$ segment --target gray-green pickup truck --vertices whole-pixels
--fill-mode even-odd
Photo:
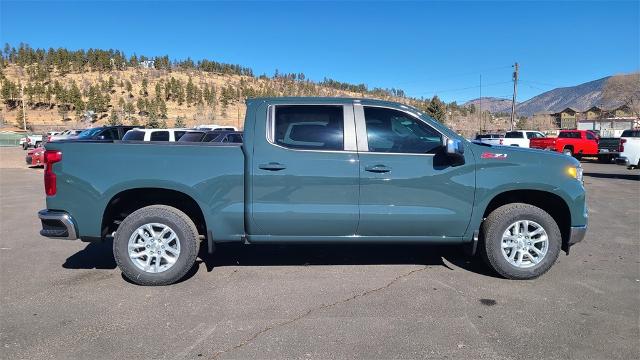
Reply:
[[[473,254],[478,250],[497,273],[509,279],[530,279],[540,276],[554,264],[561,250],[568,252],[571,245],[583,239],[587,228],[587,210],[580,163],[569,156],[536,150],[471,143],[420,111],[407,105],[377,100],[341,98],[260,98],[247,100],[244,144],[176,143],[151,143],[119,141],[63,141],[47,144],[44,176],[47,208],[38,214],[42,222],[41,234],[51,238],[99,241],[113,236],[113,252],[120,270],[133,282],[146,285],[163,285],[179,281],[193,265],[203,240],[211,253],[218,242],[265,243],[364,243],[430,243],[467,245]]]

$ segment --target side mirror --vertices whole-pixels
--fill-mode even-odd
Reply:
[[[447,156],[450,160],[453,165],[460,165],[464,163],[464,147],[463,142],[457,139],[450,139],[446,137],[443,137],[443,145]]]
[[[104,140],[105,138],[105,136],[103,135],[101,135],[96,138],[99,140]]]

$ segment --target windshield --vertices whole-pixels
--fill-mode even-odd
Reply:
[[[100,132],[100,131],[104,129],[100,127],[101,128],[92,128],[82,131],[78,136],[79,139],[89,139],[91,138]]]

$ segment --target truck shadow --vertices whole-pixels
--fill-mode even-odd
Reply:
[[[444,246],[401,244],[388,245],[376,244],[316,244],[312,245],[296,244],[289,245],[273,244],[249,245],[230,243],[216,245],[216,251],[212,254],[208,254],[206,244],[202,243],[196,264],[181,281],[185,281],[193,276],[203,267],[208,273],[218,267],[233,266],[319,266],[342,265],[418,265],[441,266],[453,271],[452,265],[471,272],[493,277],[497,277],[478,257],[472,258],[465,255],[462,248],[458,246]],[[109,240],[102,242],[90,243],[82,250],[70,256],[62,266],[68,269],[115,269],[117,265],[112,252],[113,241]]]
[[[582,174],[586,177],[600,178],[607,179],[614,179],[631,180],[640,181],[640,174],[632,174],[634,173],[626,174],[603,173],[584,172],[586,173]]]

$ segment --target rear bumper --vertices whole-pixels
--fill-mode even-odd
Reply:
[[[571,227],[570,236],[568,244],[570,246],[582,241],[586,235],[587,227],[586,225],[582,226],[575,226]]]
[[[42,229],[39,233],[43,236],[51,238],[69,240],[73,240],[78,239],[75,222],[69,214],[63,211],[52,211],[45,209],[38,212],[38,216],[42,224]]]

